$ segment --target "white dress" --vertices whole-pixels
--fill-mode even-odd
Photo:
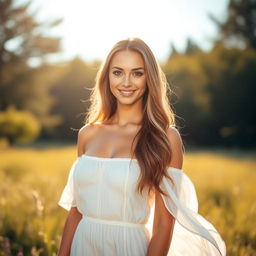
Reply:
[[[70,170],[66,186],[63,191],[58,204],[67,210],[75,205],[83,217],[76,228],[71,247],[71,256],[146,256],[148,246],[151,236],[151,231],[147,228],[150,218],[152,221],[152,205],[146,192],[141,195],[136,190],[136,184],[140,172],[140,168],[137,160],[129,158],[106,158],[86,155],[84,154],[76,159]],[[161,194],[166,208],[176,219],[168,256],[226,256],[226,246],[220,235],[213,225],[200,215],[198,213],[198,202],[194,186],[186,174],[180,169],[168,167],[167,172],[174,182],[174,186],[168,179],[164,177],[160,186],[167,193],[169,198]]]

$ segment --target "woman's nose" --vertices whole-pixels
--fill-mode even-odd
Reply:
[[[123,84],[126,86],[130,85],[130,78],[129,74],[127,75],[125,75],[124,78]]]

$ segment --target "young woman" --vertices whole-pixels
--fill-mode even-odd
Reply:
[[[58,204],[69,211],[65,224],[58,256],[68,255],[77,256],[157,256],[172,255],[193,256],[226,255],[225,244],[214,226],[198,213],[198,205],[196,193],[192,182],[182,170],[183,154],[182,139],[175,125],[175,117],[168,101],[168,93],[172,91],[167,85],[166,79],[150,48],[141,40],[137,38],[119,41],[114,46],[101,66],[96,78],[96,83],[91,96],[91,103],[85,123],[78,133],[77,146],[78,156],[70,170],[68,180]],[[153,227],[150,231],[146,226],[149,220],[151,207],[154,207]]]

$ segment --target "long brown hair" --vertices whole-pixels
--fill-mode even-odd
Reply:
[[[167,129],[171,126],[175,127],[175,115],[169,103],[168,97],[172,92],[167,82],[166,77],[148,45],[142,40],[138,38],[128,38],[130,39],[120,41],[115,44],[104,61],[102,63],[97,74],[95,84],[89,100],[91,102],[84,122],[91,124],[98,122],[107,122],[115,113],[117,108],[116,97],[110,92],[109,76],[109,65],[112,58],[116,52],[124,50],[129,50],[138,52],[143,57],[145,64],[145,69],[147,80],[147,88],[143,96],[142,124],[141,128],[136,135],[133,141],[138,137],[136,146],[132,155],[136,155],[141,171],[137,189],[141,194],[144,187],[148,187],[148,194],[152,189],[156,189],[161,193],[165,194],[159,186],[161,181],[164,176],[172,180],[167,173],[167,167],[171,161],[172,151],[167,134]]]

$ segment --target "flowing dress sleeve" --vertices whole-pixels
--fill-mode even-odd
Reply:
[[[168,256],[184,255],[189,256],[226,256],[226,246],[219,233],[213,225],[198,213],[198,201],[194,185],[188,176],[180,169],[168,167],[167,171],[169,176],[173,179],[173,183],[167,178],[164,176],[160,185],[161,188],[168,196],[161,195],[162,198],[167,209],[176,219]]]
[[[69,171],[68,179],[60,198],[58,202],[58,205],[62,207],[68,211],[72,208],[70,207],[75,207],[76,205],[75,195],[74,190],[74,171],[77,163],[77,159],[72,165]]]

